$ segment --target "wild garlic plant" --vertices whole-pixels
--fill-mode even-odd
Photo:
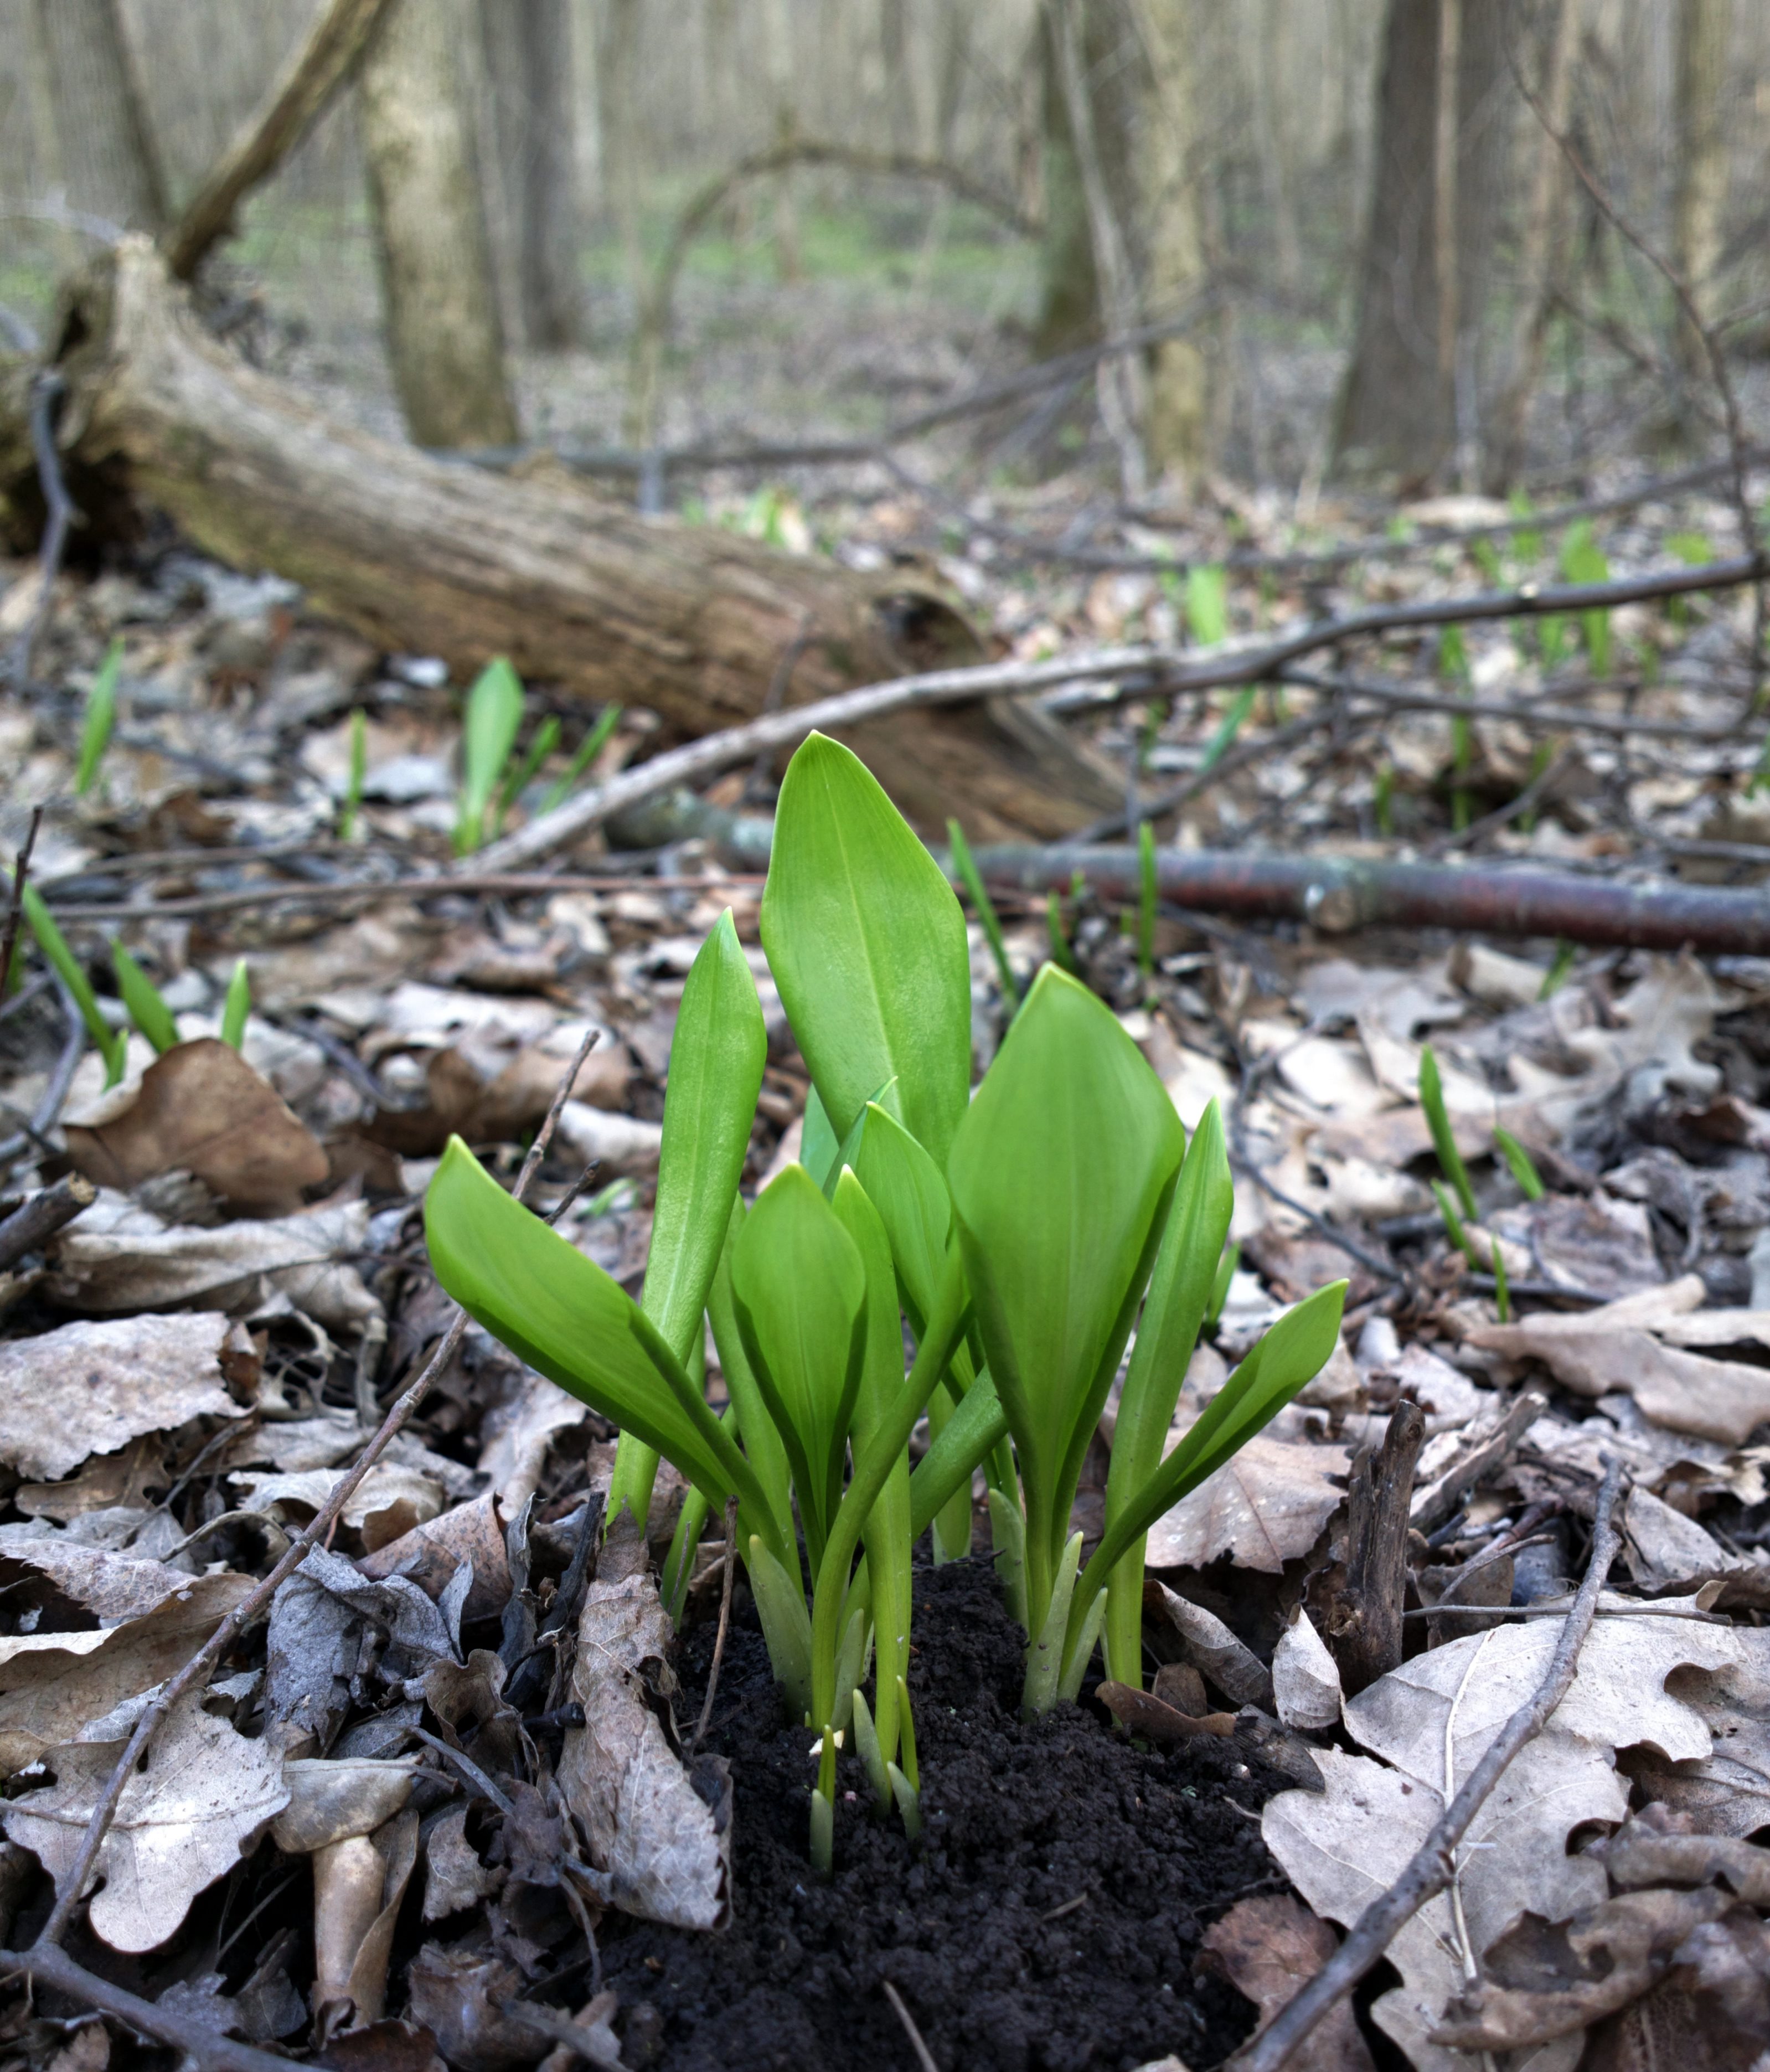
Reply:
[[[964,918],[944,874],[852,754],[814,734],[795,755],[782,787],[759,925],[770,969],[812,1081],[801,1154],[745,1208],[739,1189],[766,1046],[756,989],[729,913],[708,936],[688,977],[671,1055],[651,1249],[639,1303],[571,1244],[514,1202],[458,1141],[450,1144],[425,1202],[430,1252],[441,1285],[520,1356],[622,1427],[609,1507],[646,1517],[659,1454],[691,1485],[663,1591],[678,1605],[700,1526],[736,1497],[737,1538],[777,1678],[813,1733],[812,1856],[829,1865],[837,1749],[851,1728],[878,1801],[918,1825],[919,1785],[908,1692],[911,1545],[933,1522],[970,1504],[973,1474],[985,1469],[998,1564],[1029,1636],[1025,1703],[1036,1711],[1077,1690],[1103,1620],[1111,1674],[1140,1682],[1142,1540],[1156,1519],[1221,1464],[1322,1366],[1336,1342],[1344,1283],[1323,1290],[1276,1324],[1164,1458],[1184,1373],[1218,1284],[1232,1198],[1220,1120],[1209,1111],[1189,1148],[1168,1095],[1111,1011],[1057,965],[1042,968],[972,1098],[970,963]],[[1103,1542],[1084,1570],[1070,1523],[1083,1459],[1141,1312],[1120,1398]],[[708,1403],[699,1364],[709,1324],[729,1396],[722,1415]],[[912,1473],[908,1443],[926,1412],[931,1443]]]

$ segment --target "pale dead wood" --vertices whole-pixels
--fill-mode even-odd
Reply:
[[[1392,1887],[1369,1906],[1324,1968],[1296,1994],[1270,2025],[1226,2063],[1235,2072],[1279,2072],[1322,2017],[1378,1962],[1398,1930],[1433,1897],[1449,1887],[1456,1875],[1455,1849],[1515,1755],[1543,1729],[1574,1681],[1580,1649],[1595,1614],[1603,1584],[1621,1541],[1612,1518],[1622,1480],[1620,1466],[1608,1462],[1598,1498],[1591,1556],[1585,1578],[1566,1620],[1545,1675],[1533,1696],[1512,1716]]]
[[[1323,1624],[1324,1638],[1334,1656],[1346,1696],[1354,1696],[1400,1665],[1402,1657],[1402,1615],[1407,1579],[1407,1540],[1415,1470],[1425,1437],[1425,1416],[1418,1403],[1404,1398],[1391,1413],[1381,1447],[1360,1454],[1349,1482],[1345,1582],[1328,1605]]]

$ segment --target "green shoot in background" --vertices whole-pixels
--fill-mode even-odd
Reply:
[[[1392,837],[1394,831],[1394,800],[1395,782],[1395,769],[1393,762],[1386,760],[1378,768],[1374,783],[1373,800],[1373,816],[1378,832],[1386,837]]]
[[[367,776],[367,717],[363,708],[355,708],[351,713],[349,724],[348,763],[345,791],[341,800],[337,825],[337,838],[343,841],[353,841]]]
[[[1610,580],[1608,561],[1595,540],[1591,521],[1583,519],[1570,528],[1561,551],[1560,565],[1563,578],[1569,584],[1597,584]],[[1580,615],[1590,672],[1594,678],[1607,678],[1611,670],[1611,614],[1605,609],[1591,609]]]
[[[27,880],[21,898],[22,908],[41,949],[75,1001],[88,1031],[106,1066],[106,1086],[116,1085],[122,1076],[126,1055],[126,1034],[113,1029],[103,1014],[87,974],[53,919],[35,886]]]
[[[1021,988],[1010,962],[999,915],[989,895],[961,825],[956,819],[948,819],[947,828],[953,865],[963,884],[984,934],[996,964],[1003,996],[1011,1015],[1021,999]]]
[[[1194,564],[1188,569],[1185,582],[1185,606],[1188,630],[1195,645],[1214,648],[1227,641],[1230,631],[1226,572],[1220,565]]]
[[[1205,746],[1197,775],[1202,776],[1213,770],[1233,744],[1256,702],[1259,686],[1250,684],[1240,690]]]
[[[541,816],[553,811],[571,793],[619,724],[624,708],[612,703],[605,708],[580,745],[564,775],[545,793],[538,811]]]
[[[1534,1165],[1525,1147],[1511,1133],[1497,1124],[1493,1131],[1496,1144],[1526,1199],[1532,1201],[1543,1199],[1546,1190]]]
[[[1553,997],[1560,989],[1571,972],[1577,957],[1577,945],[1563,939],[1558,942],[1554,956],[1546,974],[1538,996],[1539,1001],[1545,1001]]]
[[[454,845],[457,855],[466,855],[478,849],[485,839],[487,816],[494,793],[511,752],[520,726],[524,701],[521,684],[509,661],[500,656],[487,665],[470,689],[466,702],[462,744],[462,782]]]
[[[512,758],[499,791],[494,816],[494,832],[501,832],[507,816],[556,746],[561,731],[557,717],[549,714],[535,730],[528,750],[520,762]]]
[[[120,636],[111,642],[88,694],[76,776],[76,794],[84,796],[96,780],[114,726],[117,687],[125,647]]]
[[[112,956],[120,995],[132,1021],[157,1054],[162,1054],[179,1042],[175,1020],[162,995],[134,958],[119,943],[113,943]]]
[[[1492,1268],[1495,1286],[1495,1296],[1498,1321],[1502,1324],[1510,1323],[1512,1317],[1509,1281],[1498,1239],[1492,1241]]]
[[[1454,780],[1452,799],[1453,829],[1460,833],[1468,828],[1472,816],[1472,798],[1467,785],[1472,760],[1472,734],[1468,717],[1458,713],[1452,720],[1452,763]],[[1472,693],[1471,674],[1465,640],[1460,627],[1452,625],[1443,629],[1439,640],[1439,671],[1459,687],[1459,695],[1466,698]]]
[[[1152,824],[1146,820],[1139,824],[1138,841],[1140,894],[1137,938],[1137,965],[1147,993],[1153,978],[1159,889],[1155,837]]]
[[[249,972],[246,960],[243,956],[236,961],[226,994],[220,1030],[220,1040],[236,1051],[242,1050],[247,1021],[251,1009],[251,990]]]
[[[1444,1097],[1441,1077],[1433,1050],[1429,1045],[1422,1048],[1419,1073],[1419,1096],[1444,1178],[1454,1190],[1464,1215],[1472,1220],[1477,1215],[1476,1204],[1467,1170],[1456,1145]]]
[[[1065,927],[1059,895],[1054,888],[1048,893],[1046,907],[1047,929],[1051,958],[1064,970],[1074,976],[1081,976],[1080,968]]]

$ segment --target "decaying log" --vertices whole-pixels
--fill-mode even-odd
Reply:
[[[68,390],[58,431],[75,499],[89,515],[142,504],[163,509],[204,552],[236,568],[273,570],[301,584],[312,606],[392,651],[440,655],[462,674],[504,652],[520,672],[585,698],[651,706],[680,735],[707,734],[755,715],[770,695],[789,705],[978,652],[975,635],[950,603],[913,583],[868,578],[820,558],[791,557],[723,530],[647,517],[569,481],[510,479],[434,458],[340,424],[208,336],[150,242],[129,237],[66,290],[49,352]],[[1074,830],[1117,801],[1119,783],[1046,715],[981,703],[967,709],[906,711],[855,730],[848,737],[920,829],[938,834],[951,814],[983,837],[1021,832],[1048,839]],[[0,421],[0,524],[12,504],[27,544],[38,500],[18,428]]]

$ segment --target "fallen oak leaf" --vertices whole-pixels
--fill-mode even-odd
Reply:
[[[1228,1738],[1235,1732],[1236,1716],[1226,1712],[1191,1716],[1153,1695],[1109,1679],[1096,1685],[1094,1694],[1120,1725],[1154,1742],[1172,1745],[1201,1735]]]
[[[1223,1977],[1260,2010],[1257,2034],[1289,2000],[1300,1983],[1315,1975],[1337,1945],[1333,1930],[1287,1893],[1241,1900],[1207,1930],[1193,1970]],[[1295,2072],[1371,2072],[1372,2061],[1350,2004],[1343,2000],[1329,2010],[1289,2061]]]
[[[248,1741],[226,1722],[204,1712],[200,1695],[193,1692],[170,1712],[149,1765],[131,1774],[97,1863],[104,1882],[89,1904],[93,1932],[118,1951],[138,1953],[159,1947],[175,1932],[198,1893],[232,1867],[290,1800],[280,1760],[264,1742]],[[1,1812],[9,1839],[35,1854],[61,1889],[114,1766],[120,1741],[66,1742],[44,1750],[42,1760],[54,1771],[54,1782],[12,1801]]]
[[[1308,1553],[1329,1518],[1345,1500],[1345,1488],[1329,1478],[1344,1477],[1351,1456],[1345,1447],[1292,1444],[1259,1436],[1247,1441],[1227,1463],[1155,1523],[1148,1536],[1145,1561],[1149,1568],[1201,1568],[1227,1554],[1235,1566],[1276,1574],[1287,1561]]]

